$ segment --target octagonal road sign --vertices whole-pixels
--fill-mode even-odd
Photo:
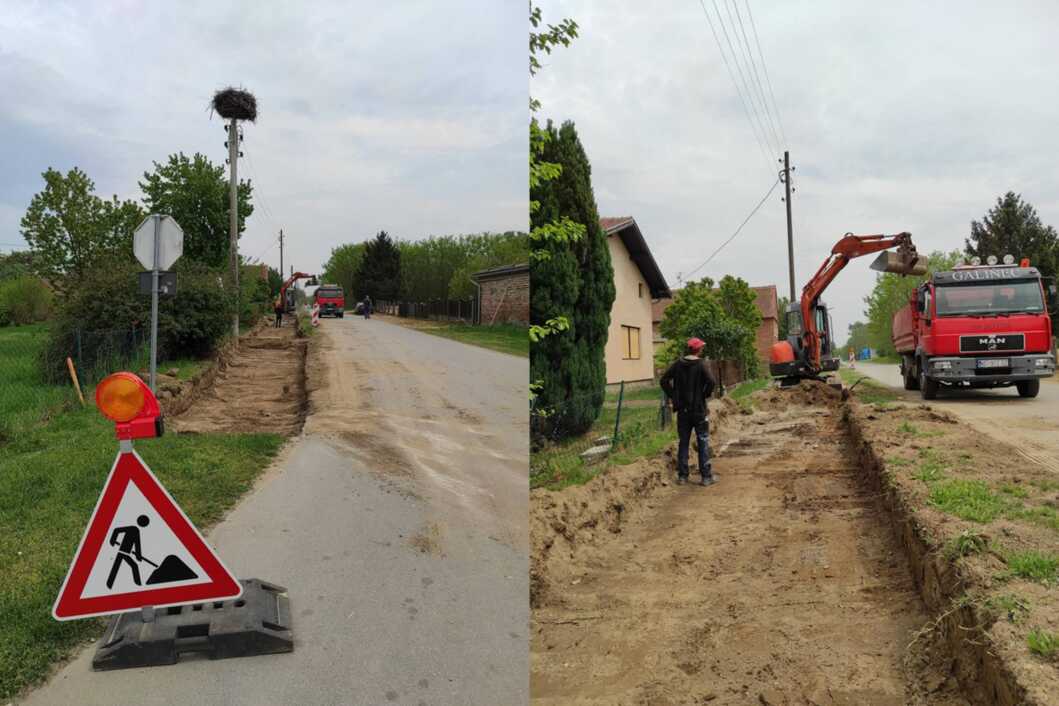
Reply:
[[[141,264],[148,270],[152,270],[156,267],[161,270],[167,269],[182,255],[184,235],[182,229],[172,216],[152,214],[143,221],[134,233],[134,253]],[[158,261],[156,265],[154,252],[155,236],[155,218],[160,219],[158,238],[159,246]]]

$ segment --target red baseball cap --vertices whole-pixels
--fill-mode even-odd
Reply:
[[[694,337],[687,340],[687,348],[697,354],[705,346],[705,342],[697,337]]]

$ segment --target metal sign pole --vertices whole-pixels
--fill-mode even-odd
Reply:
[[[149,384],[151,391],[157,394],[156,381],[157,347],[159,276],[159,261],[161,218],[158,214],[153,214],[152,218],[154,222],[154,248],[152,278],[152,304],[150,370],[150,377]]]

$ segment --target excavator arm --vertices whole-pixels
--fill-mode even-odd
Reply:
[[[815,312],[820,296],[851,259],[897,247],[896,253],[886,253],[872,264],[873,269],[901,274],[925,274],[927,265],[918,255],[909,232],[903,232],[895,235],[856,235],[848,233],[834,246],[829,257],[803,288],[800,304],[803,326],[802,336],[804,349],[807,353],[807,361],[812,369],[818,372],[821,368],[821,336],[817,326]]]
[[[294,272],[281,286],[279,292],[278,300],[280,304],[286,304],[286,292],[291,285],[298,280],[315,277],[315,275],[308,274],[300,272]]]

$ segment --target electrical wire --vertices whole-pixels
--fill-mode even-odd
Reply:
[[[770,151],[775,149],[769,141],[768,136],[768,131],[757,107],[749,81],[743,71],[742,63],[735,49],[726,25],[717,6],[717,0],[712,0],[724,36],[737,69],[742,84],[747,96],[751,111]],[[731,10],[726,6],[732,27],[732,34],[735,33],[734,21],[731,17]]]
[[[775,97],[767,67],[767,64],[764,59],[758,35],[749,4],[749,0],[744,0],[758,51],[769,92],[772,101],[776,116],[776,120],[779,125],[784,145],[788,144],[786,135],[781,117]]]
[[[753,52],[747,36],[737,0],[731,0],[735,11],[742,40],[742,46],[745,50],[746,56],[751,67],[755,84],[761,104],[764,109],[772,135],[776,144],[777,152],[782,151],[783,144],[780,140],[772,114],[757,67],[757,63],[753,56]]]
[[[743,228],[758,211],[775,189],[780,182],[778,177],[773,183],[769,189],[757,204],[744,219],[730,237],[726,240],[701,264],[686,274],[682,275],[682,279],[686,280],[704,267],[740,233]]]
[[[746,118],[751,128],[755,139],[763,157],[765,158],[770,173],[774,165],[760,137],[753,121],[739,85],[732,70],[727,57],[715,28],[712,20],[703,0],[699,0],[708,23],[733,85],[736,89]]]

